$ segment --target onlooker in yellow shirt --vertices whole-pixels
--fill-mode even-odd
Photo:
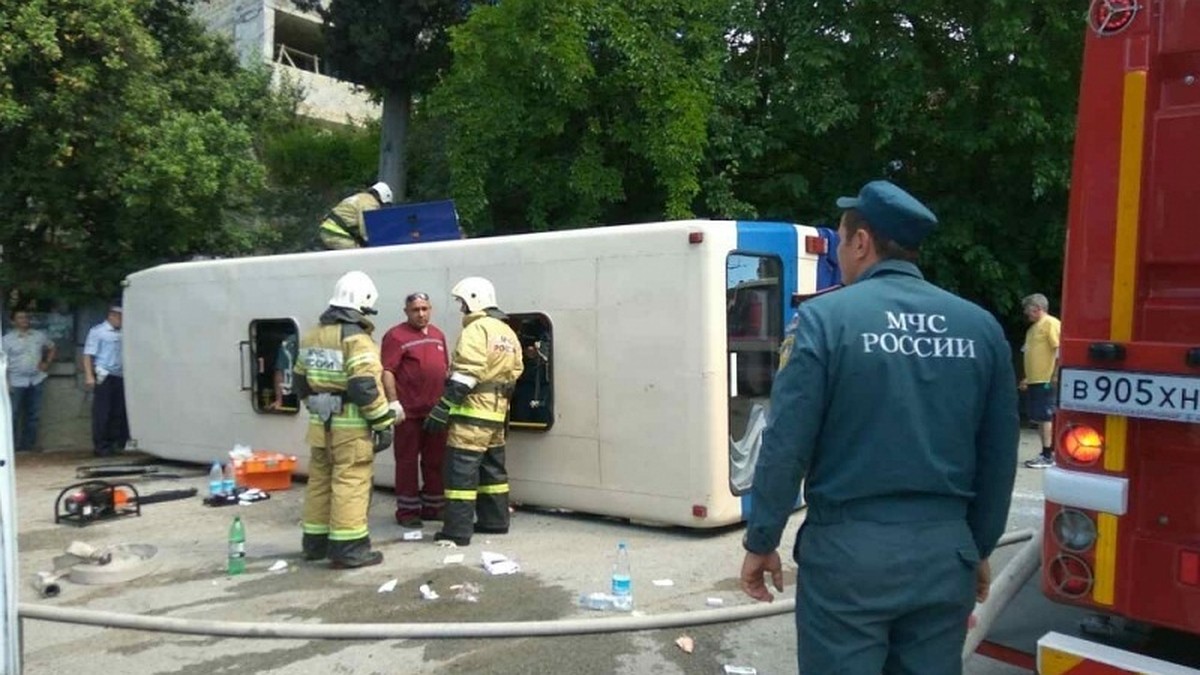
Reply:
[[[1024,298],[1022,304],[1025,315],[1030,324],[1022,350],[1024,357],[1024,377],[1020,383],[1021,390],[1025,392],[1026,408],[1028,418],[1039,425],[1043,450],[1039,456],[1025,462],[1025,467],[1039,469],[1046,468],[1054,465],[1052,422],[1055,406],[1058,375],[1061,322],[1048,313],[1048,300],[1043,294],[1035,293]]]

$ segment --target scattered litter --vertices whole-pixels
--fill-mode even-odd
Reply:
[[[444,557],[443,562],[444,565],[458,564],[462,564],[464,560],[464,554],[458,553],[460,554],[449,554]]]
[[[418,541],[423,539],[423,532],[420,530],[404,530],[402,534],[402,540],[407,541]]]
[[[478,603],[478,595],[481,589],[477,584],[466,582],[464,583],[451,586],[450,589],[455,591],[454,600],[471,603]]]
[[[724,668],[725,675],[757,675],[757,670],[753,667],[747,666],[725,665]]]
[[[514,574],[520,570],[519,564],[503,555],[498,553],[484,551],[481,553],[482,565],[489,574],[494,575],[503,575]]]
[[[443,548],[450,548],[452,549],[457,548],[457,544],[455,542],[447,540],[438,540],[436,543],[437,546]]]
[[[33,579],[33,587],[37,590],[41,597],[50,598],[57,597],[61,591],[60,579],[67,576],[68,572],[59,570],[54,572],[42,571],[36,573]]]
[[[658,579],[652,581],[652,585],[659,587],[670,587],[674,586],[673,580],[669,579]]]
[[[675,640],[675,644],[684,652],[690,654],[694,653],[694,639],[687,635],[683,635]]]
[[[710,597],[706,599],[706,605],[710,607],[719,607],[723,606],[724,602],[723,598],[715,597]]]
[[[440,597],[438,593],[431,588],[431,582],[427,582],[419,587],[419,590],[423,599],[428,600],[435,600]]]
[[[283,560],[278,560],[268,568],[268,572],[277,572],[286,571],[288,567],[287,561]]]
[[[389,592],[393,592],[397,585],[398,581],[397,579],[393,579],[386,582],[380,586],[377,592],[380,593]]]

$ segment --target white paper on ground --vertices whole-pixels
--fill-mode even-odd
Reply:
[[[420,530],[405,530],[402,534],[402,540],[407,541],[417,541],[423,539],[423,532]]]
[[[380,586],[377,592],[381,593],[394,591],[397,585],[398,581],[397,579],[393,579],[387,582],[386,582]]]
[[[494,575],[502,575],[513,574],[520,570],[519,564],[498,553],[483,551],[481,554],[482,565],[489,574]]]
[[[286,570],[288,567],[287,561],[283,560],[278,560],[268,568],[268,572],[277,572]]]
[[[674,585],[673,580],[669,579],[658,579],[652,581],[652,585],[659,587],[670,587]]]
[[[463,563],[464,559],[464,554],[450,554],[445,556],[443,560],[443,565],[458,564]]]

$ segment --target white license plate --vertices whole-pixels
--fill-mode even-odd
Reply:
[[[1167,375],[1098,370],[1063,369],[1060,373],[1059,407],[1066,410],[1194,423],[1200,422],[1200,377],[1173,376]]]

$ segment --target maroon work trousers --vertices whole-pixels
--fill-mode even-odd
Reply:
[[[446,440],[446,432],[430,433],[423,429],[424,417],[406,419],[395,427],[394,446],[395,468],[395,491],[397,502],[395,515],[397,520],[419,517],[425,519],[435,520],[440,518],[440,513],[445,503],[442,473],[442,466]]]

